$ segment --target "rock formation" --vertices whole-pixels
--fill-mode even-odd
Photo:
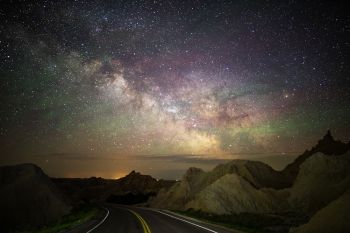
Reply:
[[[341,203],[348,202],[343,206],[349,206],[347,191],[350,187],[350,159],[349,144],[334,140],[329,130],[326,135],[310,150],[305,152],[297,158],[282,171],[276,171],[264,163],[244,160],[234,160],[228,163],[216,166],[212,171],[206,172],[198,168],[190,168],[183,177],[181,182],[177,183],[168,190],[159,192],[156,198],[152,200],[151,205],[155,207],[178,210],[193,210],[216,215],[249,213],[258,214],[273,214],[282,215],[287,212],[311,218],[310,224],[298,228],[296,232],[313,232],[305,229],[315,229],[318,222],[324,217],[334,214],[333,223],[329,223],[328,229],[337,222],[337,214],[335,210]],[[343,221],[344,213],[339,211],[339,223],[347,226],[347,222]],[[325,217],[324,221],[328,221]]]
[[[4,232],[34,228],[48,224],[57,220],[61,217],[69,212],[70,207],[61,193],[47,175],[38,167],[32,164],[22,164],[20,165],[0,167],[0,207],[1,231]]]
[[[129,193],[136,194],[141,194],[158,193],[159,190],[163,188],[168,188],[174,184],[174,181],[162,180],[158,180],[148,175],[143,175],[138,172],[132,171],[126,176],[116,180],[99,178],[94,177],[90,178],[53,178],[53,180],[64,192],[68,196],[75,202],[73,203],[85,202],[104,201],[108,199],[111,195],[118,196],[122,196]]]

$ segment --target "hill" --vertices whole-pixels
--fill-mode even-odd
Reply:
[[[295,159],[292,163],[288,165],[283,169],[282,174],[285,180],[285,184],[286,184],[284,188],[292,186],[298,174],[300,165],[308,158],[319,152],[331,156],[335,156],[343,154],[350,150],[350,142],[346,143],[336,140],[335,141],[333,137],[330,130],[328,130],[325,136],[320,140],[319,140],[317,144],[309,150],[307,150],[302,154]]]
[[[138,172],[132,171],[126,176],[116,180],[99,178],[94,177],[88,178],[51,178],[64,192],[68,196],[76,203],[81,202],[90,202],[110,200],[123,200],[128,197],[132,197],[134,195],[138,196],[137,200],[142,200],[142,202],[149,197],[158,193],[161,188],[168,188],[174,184],[174,181],[166,180],[158,180],[148,175],[144,175]]]
[[[55,221],[69,212],[70,207],[62,194],[59,190],[46,174],[38,167],[32,164],[22,164],[20,165],[0,167],[0,208],[1,230],[5,232],[10,232],[16,230],[29,229],[45,225]]]
[[[205,213],[211,215],[235,215],[248,213],[262,215],[272,215],[282,216],[284,222],[295,221],[284,217],[287,212],[291,216],[305,216],[306,219],[311,218],[322,209],[326,207],[331,203],[341,197],[350,187],[350,159],[349,144],[334,140],[329,130],[326,135],[311,150],[304,153],[298,157],[282,171],[276,171],[264,163],[245,160],[235,160],[216,166],[212,171],[206,172],[198,168],[190,168],[179,183],[177,183],[168,190],[162,190],[151,202],[151,206],[175,210]],[[298,221],[294,224],[299,224],[304,220]]]

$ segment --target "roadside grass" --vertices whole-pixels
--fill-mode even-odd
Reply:
[[[301,224],[307,221],[307,218],[304,216],[300,216],[294,213],[286,213],[277,215],[275,214],[259,214],[247,213],[224,215],[216,215],[190,209],[186,211],[172,211],[182,215],[183,215],[204,221],[210,223],[219,225],[249,233],[285,233],[289,231],[290,227],[296,226]]]
[[[75,208],[68,214],[64,216],[58,221],[52,224],[36,230],[21,232],[24,233],[57,233],[69,230],[79,225],[88,221],[98,214],[99,210],[98,208],[92,206],[84,205],[85,206],[80,206]]]

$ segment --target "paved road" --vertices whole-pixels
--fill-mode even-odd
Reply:
[[[102,219],[84,227],[77,232],[82,233],[131,233],[217,233],[232,233],[238,231],[232,231],[219,227],[195,221],[190,220],[177,215],[172,214],[168,212],[154,210],[150,209],[116,205],[103,205],[107,209]]]

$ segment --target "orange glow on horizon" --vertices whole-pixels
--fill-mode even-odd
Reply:
[[[117,173],[110,178],[112,179],[119,179],[126,176],[128,174],[125,172],[119,172]]]

